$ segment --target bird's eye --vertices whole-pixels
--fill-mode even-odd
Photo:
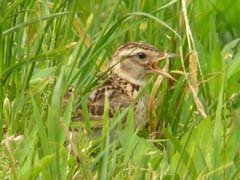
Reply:
[[[137,53],[138,58],[141,59],[145,59],[146,57],[145,53],[141,52]]]

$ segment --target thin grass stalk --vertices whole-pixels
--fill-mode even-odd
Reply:
[[[4,59],[4,55],[3,42],[4,41],[2,37],[2,30],[1,21],[0,24],[0,142],[2,141],[3,135],[3,103],[4,99],[3,94],[3,88],[4,88],[3,83],[3,79],[2,77],[3,73],[3,69],[4,63],[3,65],[4,60],[2,59]]]

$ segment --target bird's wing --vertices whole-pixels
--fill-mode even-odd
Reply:
[[[115,76],[111,75],[107,78],[103,78],[105,79],[100,86],[93,91],[88,98],[87,104],[88,110],[89,119],[91,120],[92,124],[97,124],[92,126],[94,126],[94,127],[98,126],[100,127],[102,123],[103,116],[104,110],[104,104],[106,94],[109,102],[109,118],[111,119],[114,115],[116,111],[121,110],[129,106],[133,99],[135,94],[139,87],[132,87],[128,82],[121,79]],[[77,112],[72,118],[73,120],[82,121],[84,120],[82,112],[82,108],[80,107]],[[70,97],[68,92],[66,97]]]
[[[104,106],[105,96],[107,96],[109,103],[109,117],[112,118],[118,109],[122,109],[128,107],[131,102],[131,97],[124,91],[123,87],[121,87],[119,83],[113,81],[115,80],[111,79],[108,79],[102,86],[98,88],[89,96],[88,101],[88,110],[90,118],[90,119],[97,120],[102,120],[102,118],[104,111]]]
[[[87,102],[88,116],[90,120],[91,126],[91,127],[95,128],[99,128],[103,125],[102,124],[104,109],[105,96],[107,95],[108,100],[109,104],[109,116],[110,120],[118,110],[122,110],[129,106],[133,99],[135,99],[137,94],[139,90],[139,86],[133,85],[126,81],[118,77],[117,75],[109,74],[108,76],[103,78],[104,79],[103,81],[100,77],[99,82],[101,83],[89,96]],[[79,107],[76,112],[72,114],[72,120],[77,121],[84,121],[82,107]],[[71,89],[66,95],[64,99],[65,103],[64,103],[66,107],[66,105],[68,100],[72,93]]]

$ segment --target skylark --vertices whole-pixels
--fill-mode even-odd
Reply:
[[[161,52],[157,49],[151,45],[145,43],[133,42],[129,42],[122,46],[117,49],[112,58],[108,66],[109,70],[106,76],[103,76],[103,83],[96,89],[91,93],[88,99],[88,110],[90,119],[96,122],[97,121],[101,122],[103,117],[104,107],[104,100],[106,95],[109,102],[109,118],[111,119],[114,115],[117,110],[126,108],[132,103],[134,102],[134,126],[138,128],[143,128],[148,122],[147,113],[148,93],[143,93],[139,98],[138,96],[141,89],[146,85],[147,81],[147,75],[150,73],[155,73],[168,78],[174,79],[171,75],[164,71],[158,68],[158,63],[162,60],[169,58],[176,57],[176,55],[169,53],[165,53]],[[94,128],[101,128],[101,123],[100,124]],[[80,120],[82,117],[80,114]]]

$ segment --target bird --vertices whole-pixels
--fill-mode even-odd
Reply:
[[[162,52],[155,47],[149,44],[141,42],[128,42],[121,46],[116,50],[107,66],[107,72],[105,76],[101,76],[101,81],[100,85],[89,94],[87,102],[87,106],[90,120],[98,123],[94,123],[96,124],[94,128],[102,128],[102,124],[104,109],[104,105],[105,97],[107,96],[109,104],[109,119],[113,118],[114,114],[118,111],[128,107],[130,104],[134,103],[134,127],[141,129],[147,125],[148,121],[147,105],[148,101],[148,94],[144,93],[139,97],[141,89],[147,84],[148,80],[148,74],[157,74],[170,79],[175,80],[171,75],[158,67],[159,62],[163,60],[169,58],[173,58],[177,56],[175,54],[166,52]],[[78,115],[78,119],[83,120],[81,108]]]

